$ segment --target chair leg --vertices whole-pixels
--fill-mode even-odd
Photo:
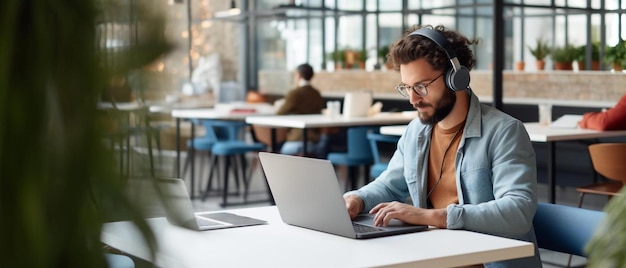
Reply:
[[[241,166],[242,176],[242,180],[244,187],[244,195],[243,193],[244,204],[247,204],[247,196],[249,185],[249,178],[250,177],[246,176],[247,167],[246,163],[245,154],[243,154],[240,156]]]
[[[232,154],[231,159],[233,165],[232,170],[234,174],[235,178],[235,185],[236,189],[235,193],[238,195],[239,194],[240,184],[240,178],[239,174],[240,170],[240,164],[237,155],[233,155]]]
[[[356,189],[358,173],[358,166],[349,166],[348,169],[348,178],[350,181],[350,185],[351,189],[349,190],[353,190]]]
[[[363,178],[364,184],[362,185],[367,185],[371,180],[369,175],[370,173],[370,166],[368,165],[364,165],[364,171]]]
[[[568,260],[567,266],[568,268],[571,267],[571,262],[573,254],[572,256],[570,253]]]
[[[209,159],[208,163],[209,169],[207,178],[208,178],[207,183],[207,187],[206,188],[209,192],[212,188],[213,182],[212,177],[214,173],[217,173],[218,178],[219,178],[219,168],[217,164],[217,157],[216,159],[210,151],[206,154]],[[218,184],[216,189],[219,189],[219,180],[218,180]]]
[[[230,157],[226,156],[225,157],[225,164],[224,168],[223,181],[222,198],[223,200],[220,206],[223,207],[227,206],[228,186],[229,176],[230,161]]]
[[[583,201],[585,193],[583,193],[581,192],[579,196],[579,200],[578,207],[581,208],[582,206]]]
[[[213,178],[214,172],[213,174],[213,170],[212,169],[209,173],[209,176],[205,190],[202,196],[202,201],[204,202],[210,191],[211,186]],[[219,177],[219,167],[218,162],[219,162],[216,155],[212,155],[211,157],[211,161],[213,164],[213,169],[217,169],[216,171],[218,174]]]
[[[260,162],[259,163],[258,153],[255,153],[254,158],[255,159],[251,160],[250,166],[248,169],[247,176],[244,176],[244,188],[245,186],[244,193],[244,203],[247,203],[247,197],[249,193],[249,190],[254,170],[256,170]],[[270,194],[270,198],[271,198],[271,194],[269,190],[269,184],[268,186],[268,193]]]
[[[189,155],[190,151],[188,149],[187,155],[188,155],[185,159],[185,161],[183,169],[182,175],[181,175],[183,179],[184,179],[188,168],[190,164],[190,160]]]

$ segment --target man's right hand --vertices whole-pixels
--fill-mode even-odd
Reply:
[[[346,204],[346,207],[351,219],[355,218],[356,216],[362,212],[364,205],[363,201],[359,196],[355,195],[347,195],[349,196],[344,196],[344,200]]]

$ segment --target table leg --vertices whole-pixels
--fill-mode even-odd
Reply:
[[[547,141],[548,150],[548,154],[547,173],[547,177],[549,188],[548,198],[550,203],[555,203],[556,198],[555,194],[556,190],[555,191],[556,186],[555,179],[555,142],[553,142],[549,141],[548,143]]]
[[[307,129],[305,128],[303,128],[302,136],[303,138],[303,154],[304,156],[308,155],[307,140],[308,142],[307,133]]]
[[[271,139],[270,143],[270,148],[271,152],[275,153],[279,152],[279,150],[281,149],[277,148],[277,132],[276,128],[271,128],[270,131],[270,135]]]
[[[190,147],[188,151],[190,155],[186,156],[189,157],[190,165],[190,197],[192,199],[194,199],[195,195],[195,148],[194,142],[195,136],[195,125],[193,121],[193,120],[189,121],[191,122]]]
[[[180,139],[180,118],[176,118],[176,166],[176,177],[179,178],[181,177],[180,168],[180,146],[181,148]]]

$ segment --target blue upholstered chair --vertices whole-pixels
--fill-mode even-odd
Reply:
[[[586,257],[584,248],[591,238],[595,230],[599,225],[605,216],[604,212],[562,205],[546,203],[539,203],[533,222],[535,232],[539,248]]]
[[[240,126],[231,125],[228,123],[223,123],[213,120],[201,120],[193,119],[193,124],[199,125],[200,123],[205,129],[205,135],[200,137],[194,138],[192,143],[191,139],[187,141],[187,154],[188,156],[185,161],[182,178],[186,177],[187,170],[196,152],[201,153],[202,156],[207,155],[210,159],[212,146],[218,141],[236,140],[238,138],[237,131]],[[200,174],[202,174],[202,169],[204,165],[200,165]],[[217,170],[212,168],[211,168],[211,173]]]
[[[113,268],[134,268],[135,266],[134,261],[129,257],[124,255],[109,253],[105,253],[104,256],[108,264],[108,267]]]
[[[379,143],[390,143],[397,144],[398,140],[399,140],[400,136],[392,135],[388,135],[377,133],[371,132],[367,134],[368,141],[369,140],[374,162],[370,169],[370,175],[371,179],[377,178],[383,171],[387,169],[388,162],[382,161],[379,150]]]
[[[333,152],[328,154],[328,160],[335,165],[348,166],[348,179],[346,182],[346,187],[347,189],[349,184],[352,189],[357,188],[357,179],[359,167],[363,167],[365,170],[365,183],[369,182],[369,168],[374,162],[374,157],[371,150],[367,136],[367,133],[376,130],[372,127],[352,127],[347,130],[347,152]],[[350,184],[347,183],[349,179]]]
[[[222,121],[212,120],[205,124],[205,128],[207,128],[207,132],[214,131],[219,127],[226,130],[227,140],[218,140],[211,146],[211,162],[213,167],[210,173],[205,190],[202,197],[203,202],[205,200],[211,188],[214,173],[213,170],[218,171],[219,167],[218,163],[220,158],[222,159],[223,172],[222,181],[222,200],[221,206],[228,206],[227,198],[229,194],[229,169],[234,175],[237,189],[241,188],[238,182],[243,181],[244,185],[244,202],[246,202],[251,174],[246,175],[247,169],[245,156],[247,153],[263,151],[267,147],[261,143],[249,143],[238,138],[240,130],[246,126],[245,123],[237,121]],[[212,135],[218,136],[214,132]],[[239,176],[241,173],[241,180]]]

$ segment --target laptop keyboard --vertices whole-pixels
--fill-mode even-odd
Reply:
[[[353,227],[356,233],[365,233],[374,232],[383,231],[383,229],[378,228],[360,224],[352,222],[353,226]]]

